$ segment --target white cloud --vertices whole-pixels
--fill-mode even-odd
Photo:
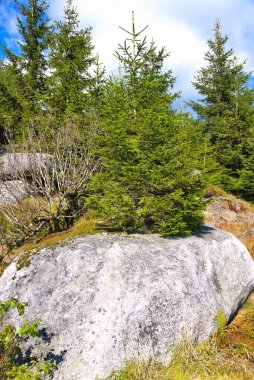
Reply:
[[[118,45],[126,38],[126,34],[117,27],[120,25],[127,29],[131,29],[131,11],[135,10],[136,25],[137,31],[149,24],[147,32],[148,40],[153,37],[158,47],[164,46],[171,54],[166,63],[166,68],[172,68],[174,74],[177,78],[177,89],[182,89],[184,98],[188,98],[194,95],[194,91],[191,85],[191,81],[199,68],[204,65],[204,54],[207,49],[206,40],[213,35],[212,31],[214,20],[219,17],[222,23],[223,33],[230,34],[228,47],[234,47],[237,55],[243,59],[247,59],[246,70],[254,70],[254,0],[137,0],[73,0],[77,7],[82,28],[93,25],[93,39],[98,53],[109,71],[115,69],[118,65],[118,61],[113,55]],[[13,13],[8,11],[11,0],[0,0],[0,20],[4,18],[11,37],[16,36],[16,23]],[[62,0],[47,0],[50,4],[50,16],[54,19],[59,19],[63,17],[63,8],[66,3]]]
[[[128,35],[118,27],[121,26],[128,30],[131,30],[131,11],[135,10],[136,30],[139,31],[148,24],[149,28],[145,31],[149,40],[154,39],[158,47],[165,46],[170,55],[166,63],[166,69],[173,68],[173,73],[177,78],[177,89],[183,89],[187,97],[192,90],[190,83],[197,69],[201,66],[206,44],[206,39],[201,36],[186,23],[179,19],[171,17],[170,12],[162,12],[165,1],[143,0],[138,1],[132,0],[126,1],[108,0],[107,2],[99,0],[92,1],[88,0],[77,0],[74,2],[77,7],[82,28],[92,24],[95,45],[102,61],[106,66],[108,70],[113,70],[117,68],[118,64],[117,60],[113,55],[118,46],[118,43],[122,43]],[[60,9],[62,12],[62,2],[55,0],[51,9],[52,15],[60,14]]]
[[[0,19],[1,27],[6,30],[7,33],[11,35],[17,35],[18,33],[17,23],[15,9],[14,11],[13,5],[11,0],[0,0]]]

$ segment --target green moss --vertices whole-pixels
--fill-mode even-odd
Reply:
[[[225,332],[227,323],[227,318],[225,314],[222,310],[219,310],[216,315],[216,320],[217,334],[219,335]]]
[[[27,267],[31,264],[30,258],[32,257],[35,252],[32,250],[30,251],[24,252],[20,257],[18,261],[17,262],[16,266],[17,270],[21,270],[22,268]]]
[[[12,256],[16,257],[16,256],[20,255],[20,256],[17,262],[17,270],[20,270],[25,267],[29,266],[31,262],[30,260],[32,256],[42,249],[56,246],[65,240],[80,236],[90,235],[102,232],[102,227],[100,227],[98,220],[90,219],[92,220],[86,218],[88,217],[84,217],[77,221],[71,229],[52,234],[36,242],[31,242],[27,243],[19,248],[12,251]]]
[[[220,197],[225,197],[229,194],[221,188],[215,185],[209,184],[205,190],[205,197],[209,198]]]

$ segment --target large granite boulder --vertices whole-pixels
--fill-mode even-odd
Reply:
[[[27,177],[31,177],[36,170],[39,174],[39,170],[45,168],[51,168],[53,160],[52,156],[45,153],[5,153],[0,156],[0,179],[4,180],[9,179],[13,180],[16,179],[22,179]]]
[[[32,353],[48,358],[55,358],[60,367],[54,374],[54,380],[92,380],[105,377],[114,369],[121,367],[126,360],[134,358],[139,359],[153,356],[163,361],[169,360],[170,350],[186,334],[193,341],[206,339],[216,328],[216,316],[219,311],[223,311],[229,321],[254,287],[254,264],[246,248],[231,234],[206,227],[199,235],[178,239],[168,239],[150,235],[145,236],[139,235],[134,236],[98,234],[64,242],[58,247],[45,249],[34,253],[32,257],[23,261],[19,258],[8,267],[0,280],[0,299],[6,299],[11,296],[30,303],[25,312],[25,318],[41,320],[43,343],[37,342],[32,348]],[[13,322],[17,325],[21,321],[13,314]],[[21,270],[16,268],[25,265]]]

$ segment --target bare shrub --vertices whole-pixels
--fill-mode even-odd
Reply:
[[[86,209],[85,199],[89,189],[89,178],[100,169],[99,160],[93,159],[89,146],[89,134],[83,131],[73,118],[69,119],[60,125],[47,122],[39,132],[37,128],[30,127],[26,139],[17,145],[12,144],[12,152],[9,156],[7,168],[8,181],[2,182],[2,188],[0,185],[0,198],[3,185],[11,200],[0,205],[0,245],[5,245],[11,248],[22,243],[34,235],[44,236],[49,233],[56,232],[69,227]],[[21,183],[24,196],[19,197]],[[14,186],[9,186],[11,180]]]

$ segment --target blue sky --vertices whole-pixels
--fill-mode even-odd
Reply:
[[[15,50],[15,42],[18,38],[17,33],[16,11],[16,7],[13,0],[0,0],[0,42],[9,47],[10,48],[14,48]]]
[[[135,11],[137,30],[148,24],[147,34],[149,39],[153,38],[158,46],[164,46],[171,53],[166,63],[166,68],[172,68],[174,74],[177,78],[176,89],[181,89],[183,101],[197,96],[190,82],[198,69],[204,65],[204,55],[207,49],[206,40],[212,36],[212,30],[215,18],[220,18],[224,33],[230,35],[228,47],[234,47],[237,54],[242,60],[246,60],[246,71],[254,71],[254,0],[113,0],[74,0],[80,16],[81,27],[93,26],[93,36],[96,49],[107,68],[108,72],[117,68],[117,60],[112,56],[118,44],[126,38],[125,33],[118,28],[119,24],[129,30],[131,25],[131,10]],[[16,15],[14,0],[0,0],[0,41],[6,44],[11,48],[15,48],[15,42],[18,38],[16,23]],[[62,19],[65,1],[61,0],[49,0],[49,16],[53,19]]]

